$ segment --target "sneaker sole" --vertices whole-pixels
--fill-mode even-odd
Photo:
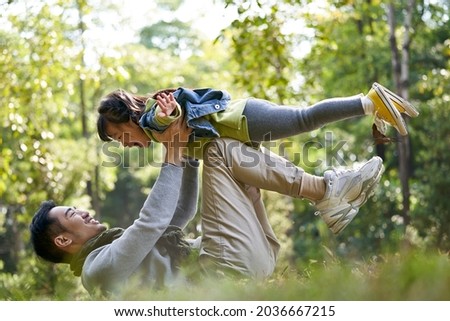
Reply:
[[[359,208],[355,208],[351,207],[349,211],[344,215],[342,219],[336,222],[330,229],[335,235],[337,235],[343,231],[350,223],[358,213],[359,212]]]
[[[338,207],[331,209],[325,213],[319,213],[329,229],[336,235],[340,233],[353,219],[359,211],[359,208],[354,208],[348,203],[342,204]]]
[[[382,88],[389,96],[389,97],[394,104],[394,105],[400,112],[404,113],[410,117],[414,118],[418,116],[420,114],[419,113],[415,107],[409,102],[383,86],[378,83],[374,83],[374,86],[377,86]]]
[[[380,115],[376,116],[388,122],[394,127],[396,128],[399,133],[403,136],[409,135],[408,134],[406,127],[406,125],[400,113],[396,108],[391,102],[390,99],[385,91],[379,86],[374,85],[372,87],[383,105],[384,105],[392,118],[392,119],[394,123],[393,125],[389,120],[385,119]]]

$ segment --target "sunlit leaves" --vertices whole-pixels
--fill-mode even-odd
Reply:
[[[391,70],[384,1],[332,1],[262,0],[258,1],[228,0],[223,2],[230,7],[235,6],[238,16],[214,45],[191,36],[188,23],[174,24],[162,22],[153,26],[145,45],[131,44],[105,50],[95,42],[83,44],[95,24],[108,24],[103,15],[104,9],[92,8],[89,1],[48,1],[13,1],[11,5],[2,5],[2,18],[7,17],[0,33],[0,122],[2,133],[0,144],[0,232],[19,226],[26,245],[27,232],[26,225],[39,202],[48,198],[89,207],[92,200],[85,194],[87,182],[97,177],[99,198],[107,197],[105,209],[123,216],[109,216],[109,220],[114,223],[125,217],[131,220],[141,205],[140,197],[148,192],[157,169],[143,166],[136,170],[100,167],[100,174],[92,169],[104,159],[95,132],[96,106],[103,94],[120,87],[142,95],[166,87],[215,87],[230,91],[234,98],[250,95],[282,103],[295,103],[303,107],[329,97],[351,95],[367,91],[374,80],[391,87]],[[449,205],[446,193],[449,185],[448,135],[449,131],[449,71],[448,4],[444,1],[418,3],[411,58],[410,98],[422,114],[408,123],[413,149],[413,173],[411,185],[411,213],[413,226],[406,229],[399,213],[401,209],[396,151],[393,145],[386,147],[385,172],[379,189],[341,236],[335,238],[313,213],[315,209],[303,200],[293,201],[270,194],[265,195],[266,206],[283,245],[294,243],[297,258],[318,262],[328,254],[353,256],[390,249],[395,250],[407,241],[410,246],[430,244],[448,249]],[[9,287],[8,298],[23,299],[47,294],[66,299],[65,287],[77,286],[64,270],[56,269],[51,273],[38,273],[48,267],[28,257],[21,261],[23,274],[0,280]],[[370,135],[371,118],[351,120],[327,127],[336,138],[347,142],[341,156],[349,162],[367,159],[375,152]],[[314,174],[321,175],[327,166],[305,166],[307,162],[327,158],[322,148],[294,160]],[[297,147],[326,140],[325,130],[294,138]],[[84,84],[88,138],[83,138],[80,117],[80,87]],[[173,10],[181,4],[179,0],[163,0],[161,7]],[[135,150],[119,149],[123,156],[140,159]],[[118,204],[128,197],[126,216]],[[23,289],[41,289],[39,293],[24,293]],[[324,251],[319,243],[326,243],[329,251]],[[83,33],[78,20],[82,16]],[[116,29],[122,19],[113,22]],[[10,265],[0,264],[0,269]]]
[[[232,56],[238,67],[234,76],[236,83],[245,89],[250,95],[275,101],[280,103],[292,96],[287,90],[294,74],[292,67],[290,51],[292,49],[290,36],[282,31],[284,25],[284,21],[289,15],[283,3],[275,3],[268,1],[264,3],[256,3],[236,1],[235,5],[240,15],[238,19],[234,20],[228,30],[224,31],[224,35],[231,37]]]

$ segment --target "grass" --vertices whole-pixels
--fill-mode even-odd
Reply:
[[[0,274],[0,296],[1,300],[26,301],[30,300],[59,301],[80,301],[100,300],[141,301],[145,300],[152,301],[450,301],[450,255],[429,251],[405,250],[404,252],[374,256],[365,260],[339,259],[331,253],[326,261],[312,261],[294,266],[280,262],[279,268],[269,280],[259,281],[244,279],[232,279],[221,276],[206,278],[198,273],[189,273],[196,276],[195,280],[188,285],[180,285],[157,291],[139,283],[124,288],[120,296],[109,298],[89,295],[82,287],[79,279],[74,279],[70,272],[62,268],[55,281],[56,286],[51,293],[38,284],[37,275],[30,273],[23,273],[12,275]]]
[[[124,291],[121,300],[166,300],[175,301],[180,300],[213,301],[217,300],[224,301],[232,300],[247,301],[351,301],[392,301],[435,301],[450,300],[450,261],[448,255],[435,253],[406,253],[393,255],[378,256],[364,262],[358,261],[340,261],[336,259],[324,263],[311,262],[307,267],[292,269],[285,268],[278,272],[269,280],[257,282],[245,279],[237,280],[218,278],[201,279],[188,287],[176,287],[157,292],[141,287],[131,287]]]

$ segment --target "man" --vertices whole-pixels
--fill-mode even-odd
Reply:
[[[203,154],[204,165],[202,180],[202,236],[199,258],[200,266],[206,271],[230,271],[256,278],[264,278],[270,276],[276,266],[279,244],[269,222],[258,189],[263,188],[295,197],[305,198],[322,205],[321,216],[334,232],[340,232],[351,221],[361,205],[365,203],[380,178],[382,170],[381,159],[374,157],[359,169],[342,172],[326,171],[323,186],[315,187],[304,183],[304,171],[271,152],[263,153],[237,141],[228,139],[215,139],[207,145]],[[188,254],[187,243],[182,240],[181,230],[196,212],[197,192],[197,161],[179,161],[180,146],[167,144],[166,163],[162,166],[160,174],[141,210],[138,218],[127,230],[109,229],[91,217],[88,212],[65,206],[56,206],[52,203],[44,203],[36,214],[30,226],[33,244],[37,254],[47,260],[57,263],[69,263],[76,276],[81,274],[83,286],[90,292],[100,289],[106,292],[114,292],[135,277],[142,278],[140,284],[159,287],[183,281],[183,277],[178,271],[179,259]],[[180,140],[186,141],[189,133],[185,127]],[[171,126],[183,126],[180,121]],[[181,129],[173,128],[175,133]]]
[[[30,226],[32,243],[37,254],[46,260],[55,263],[68,263],[76,276],[81,276],[84,287],[90,292],[99,289],[103,292],[115,292],[116,288],[135,275],[140,274],[149,286],[159,287],[173,282],[178,276],[178,259],[188,253],[187,245],[181,238],[181,230],[196,213],[198,193],[198,163],[194,161],[180,161],[179,147],[167,144],[166,161],[152,190],[144,204],[137,220],[126,230],[115,228],[107,230],[106,226],[91,217],[88,212],[71,206],[57,206],[51,201],[44,202],[36,213]],[[186,127],[181,133],[186,135],[179,140],[186,141],[189,133]],[[182,189],[184,195],[179,195]]]

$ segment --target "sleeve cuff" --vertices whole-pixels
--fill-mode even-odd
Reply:
[[[179,104],[177,104],[177,107],[172,114],[173,115],[162,117],[161,118],[158,114],[161,112],[161,108],[158,106],[156,107],[155,114],[155,123],[159,126],[167,126],[174,122],[176,120],[181,116],[181,108]]]

